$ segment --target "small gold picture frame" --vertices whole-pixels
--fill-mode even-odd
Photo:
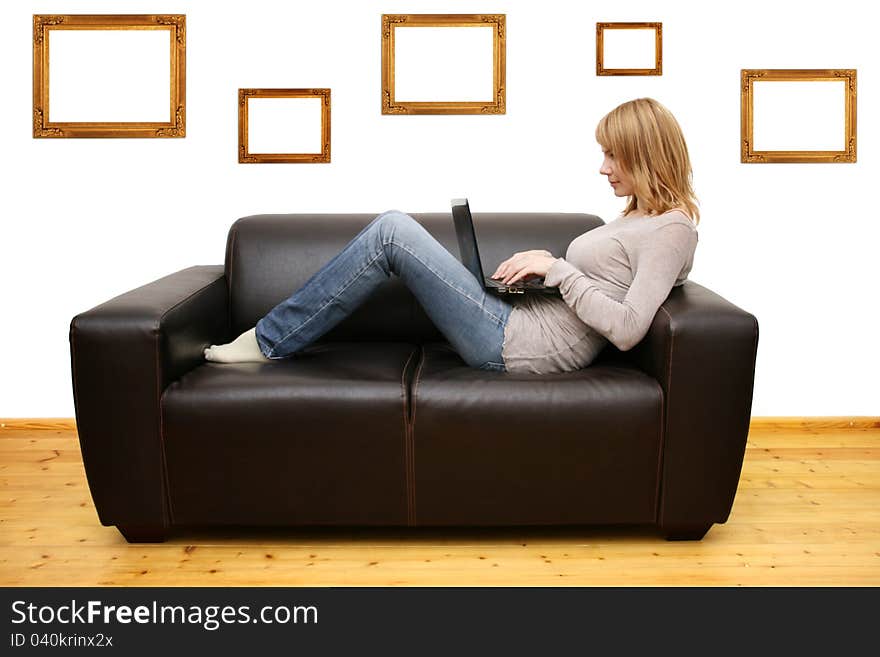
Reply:
[[[33,15],[33,138],[185,138],[186,40],[184,15]]]
[[[330,139],[330,89],[239,89],[239,120],[238,163],[327,163],[331,162]],[[287,103],[276,104],[275,111],[268,114],[269,124],[260,127],[260,143],[256,143],[255,127],[250,126],[256,112],[250,105],[251,101],[272,100],[303,100],[307,102],[293,104],[285,111],[305,109],[310,118],[305,118],[315,123],[294,140],[303,143],[303,133],[311,146],[289,148],[285,150],[297,150],[302,152],[276,152],[285,149],[285,139],[290,137],[290,129],[302,127],[295,124],[304,117],[301,113],[286,117],[278,114],[278,105]],[[319,103],[308,103],[316,99]],[[304,105],[315,106],[310,109]],[[316,129],[319,120],[320,128]],[[318,121],[313,120],[319,115]]]
[[[606,22],[596,24],[596,76],[637,76],[662,75],[662,22]],[[644,66],[638,67],[629,66],[612,68],[606,66],[606,61],[612,58],[606,52],[606,43],[612,41],[612,34],[614,30],[618,33],[614,35],[625,39],[623,47],[632,49],[633,46],[642,45],[638,41],[642,36],[639,32],[652,32],[654,37],[653,52],[653,67]],[[644,49],[650,50],[650,47]]]
[[[381,114],[506,114],[506,15],[443,14],[395,15],[383,14],[382,19],[382,92]]]
[[[741,69],[741,163],[856,163],[856,119],[857,83],[856,69]]]

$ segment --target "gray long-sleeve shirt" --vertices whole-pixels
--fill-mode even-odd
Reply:
[[[584,233],[571,242],[564,258],[557,258],[545,278],[545,285],[559,287],[563,299],[531,294],[516,299],[506,327],[502,355],[508,372],[546,373],[577,370],[590,364],[609,341],[622,351],[630,350],[644,338],[658,309],[673,287],[683,284],[692,267],[698,236],[694,223],[681,211],[676,210],[652,217],[619,217],[609,223]]]

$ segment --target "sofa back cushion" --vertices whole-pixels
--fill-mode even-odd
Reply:
[[[232,225],[228,234],[225,267],[229,288],[231,338],[252,327],[260,318],[304,284],[307,279],[331,259],[379,213],[369,214],[291,214],[257,215],[241,218]],[[531,249],[546,249],[557,256],[564,256],[570,242],[579,235],[605,223],[594,215],[566,213],[474,213],[474,220],[484,272],[488,276],[500,262],[516,252]],[[443,339],[415,298],[396,276],[392,276],[357,310],[323,337],[321,341],[392,340],[418,343]],[[454,255],[460,257],[450,213],[411,214]]]

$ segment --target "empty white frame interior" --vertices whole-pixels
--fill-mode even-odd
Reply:
[[[847,80],[843,80],[813,81],[756,80],[752,84],[753,109],[752,113],[753,151],[846,151],[845,127]]]
[[[322,101],[321,97],[291,98],[278,98],[248,97],[247,149],[249,154],[320,154],[322,150]]]
[[[394,30],[394,87],[393,94],[395,102],[494,102],[493,53],[494,26],[460,27],[408,27],[396,26]]]
[[[606,28],[602,30],[603,49],[602,62],[603,69],[655,69],[657,65],[656,58],[656,45],[657,31],[653,28]]]
[[[104,29],[100,30],[50,29],[47,33],[49,52],[49,122],[171,122],[171,29]]]

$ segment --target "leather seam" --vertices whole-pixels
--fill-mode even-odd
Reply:
[[[410,460],[411,492],[411,525],[416,526],[417,522],[416,507],[416,489],[415,466],[415,451],[414,434],[417,406],[417,397],[421,374],[426,358],[426,352],[422,347],[421,359],[415,375],[412,397],[412,411],[411,430],[410,434],[411,440]]]
[[[169,526],[174,524],[175,520],[171,499],[170,490],[171,490],[169,478],[166,448],[164,414],[162,397],[160,395],[159,402],[160,432],[160,446],[163,465],[163,478],[165,486],[165,497],[167,505],[167,509]]]
[[[77,350],[75,345],[77,332],[75,326],[71,329],[72,374],[74,383],[73,390],[75,413],[75,424],[77,433],[77,437],[80,447],[81,456],[84,462],[83,464],[85,470],[85,460],[89,457],[86,457],[83,442],[83,426],[80,419],[77,407],[77,383],[79,380],[76,373]],[[93,502],[97,508],[98,503],[94,498],[94,494],[92,494]],[[88,472],[86,474],[88,480]]]
[[[160,356],[161,328],[162,320],[166,313],[160,317],[159,326],[154,336],[155,353],[156,363],[156,378],[157,404],[159,416],[159,441],[160,456],[162,468],[162,479],[165,490],[163,495],[164,509],[167,519],[163,518],[163,525],[166,521],[169,525],[173,523],[173,512],[171,507],[170,492],[168,477],[167,461],[165,451],[164,422],[164,416],[162,406],[161,371]]]
[[[674,332],[672,328],[672,317],[666,308],[661,304],[660,308],[667,317],[669,325],[669,345],[666,360],[667,364],[666,389],[661,407],[661,427],[662,433],[658,459],[656,503],[656,510],[655,514],[658,524],[662,526],[663,516],[663,507],[661,503],[664,482],[663,471],[665,463],[666,450],[668,446],[667,441],[669,434],[668,418],[670,414],[668,410],[671,395],[672,359],[674,348]]]
[[[403,410],[404,436],[404,468],[405,468],[407,520],[409,520],[410,512],[410,493],[411,485],[409,469],[409,456],[411,429],[411,424],[409,420],[408,395],[407,396],[406,375],[412,358],[415,352],[413,348],[403,368],[401,376],[401,387]]]
[[[231,337],[232,330],[232,313],[233,305],[232,290],[233,290],[231,274],[234,269],[233,265],[234,263],[235,245],[237,237],[237,229],[233,225],[232,233],[232,237],[230,246],[229,271],[223,273],[227,279],[228,306],[227,313],[227,329],[228,333],[226,337]]]

